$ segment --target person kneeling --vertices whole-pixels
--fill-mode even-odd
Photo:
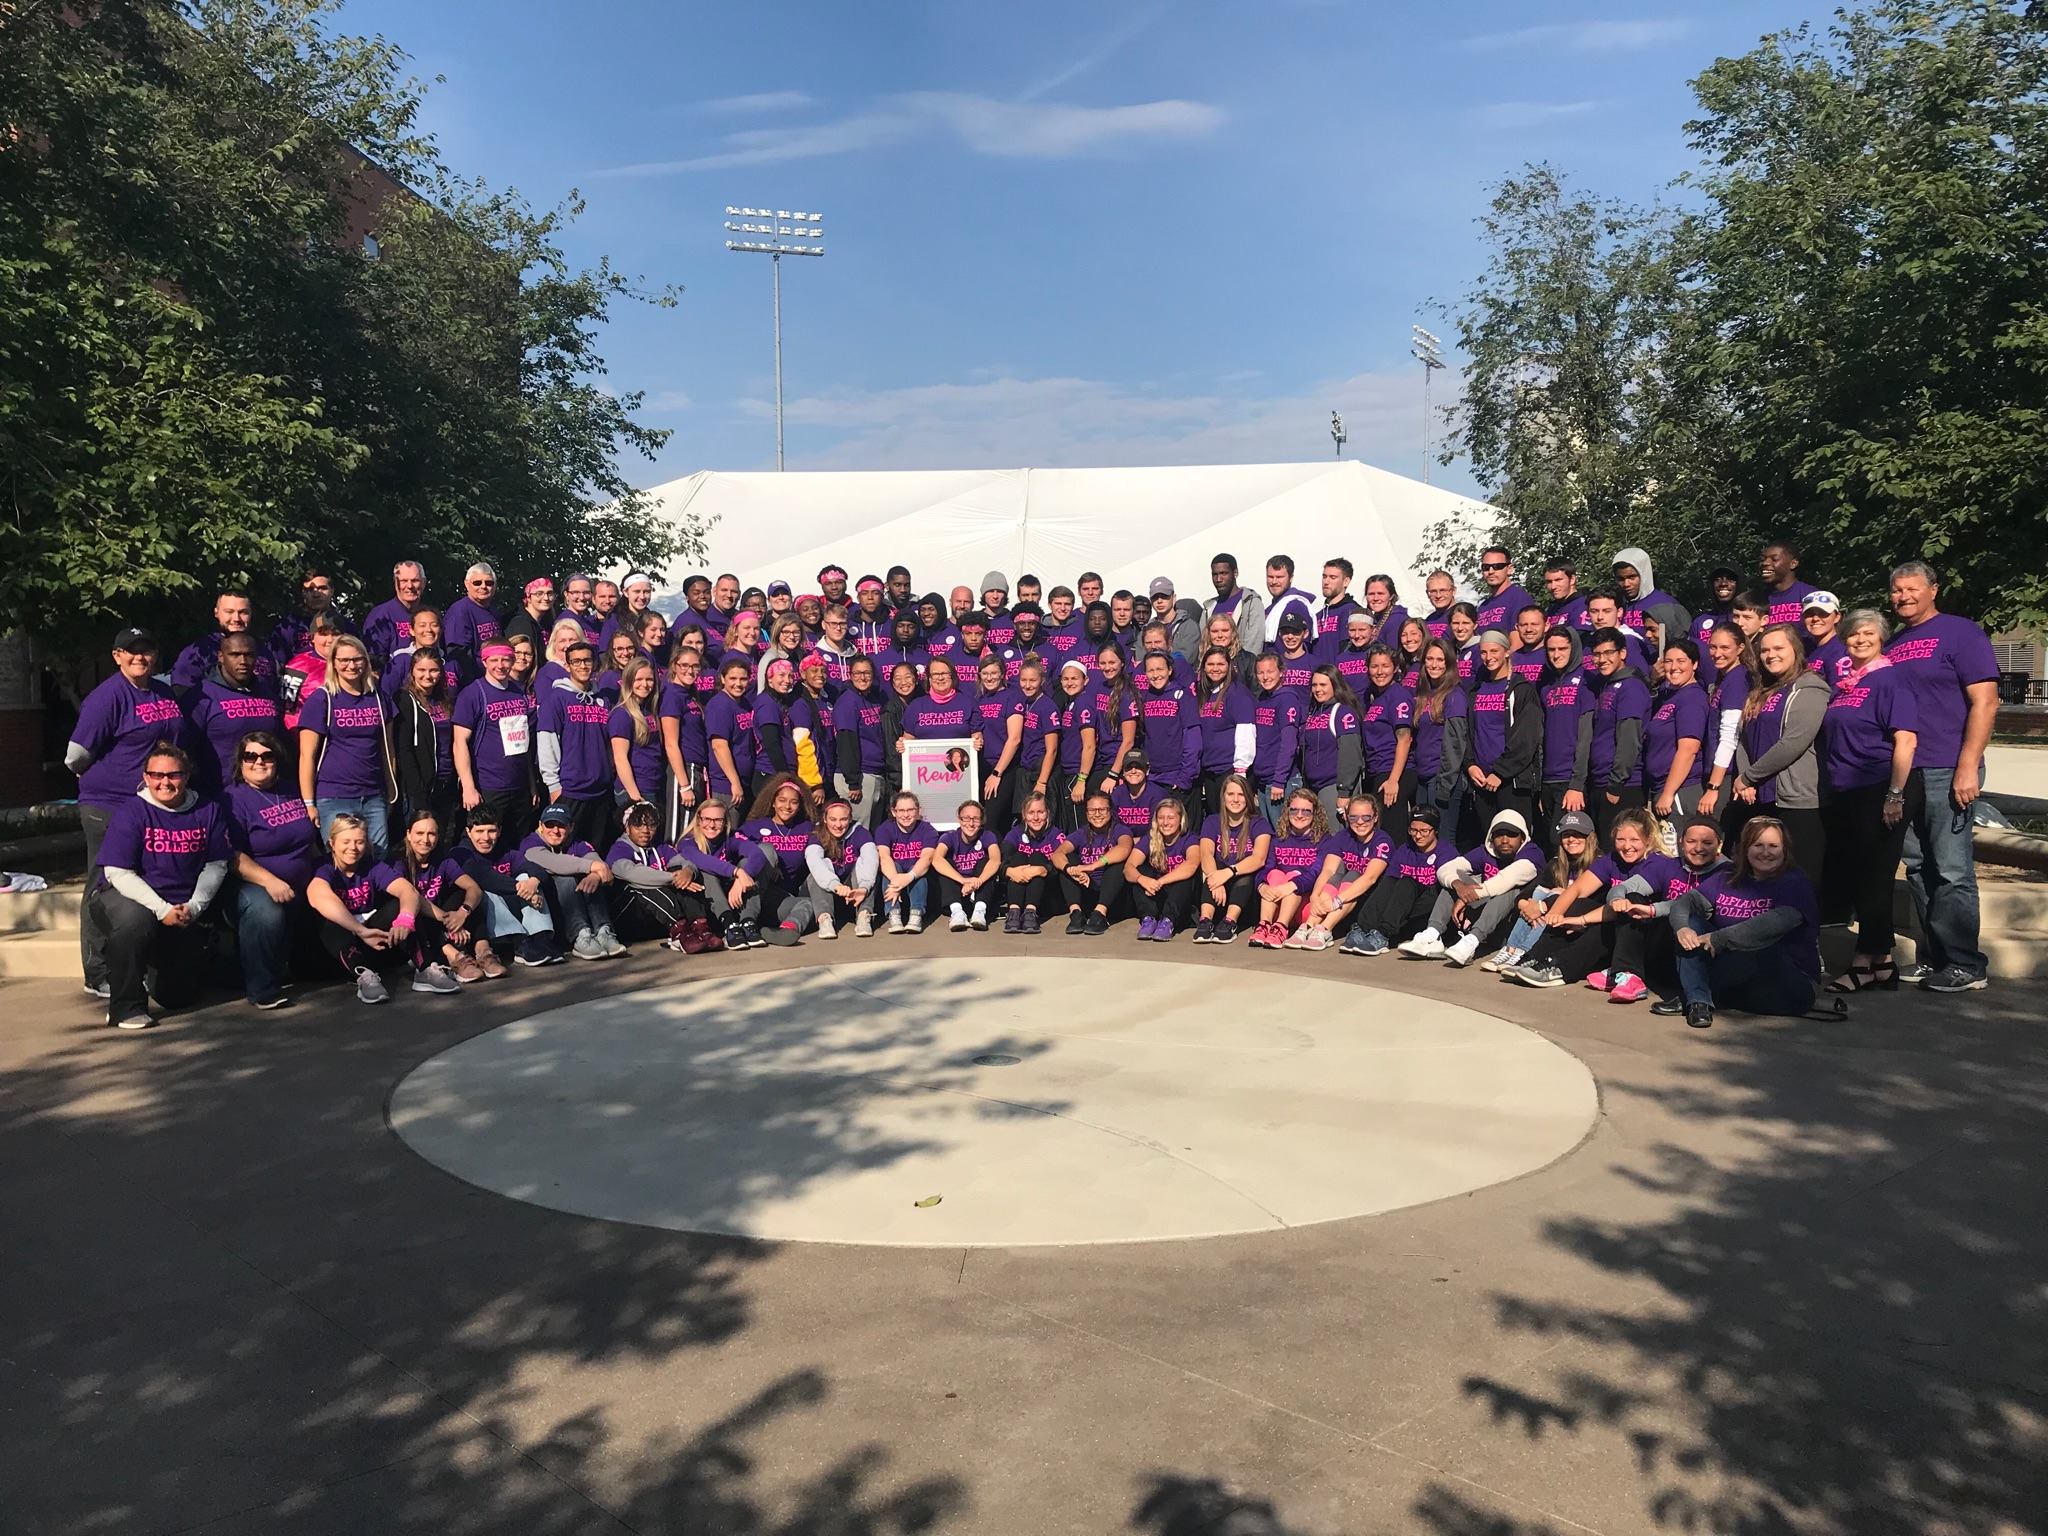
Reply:
[[[518,851],[528,871],[540,876],[549,896],[558,935],[576,959],[595,960],[622,956],[628,951],[612,929],[605,891],[614,879],[610,868],[587,842],[570,841],[574,812],[557,803],[542,811],[537,830],[520,844]]]
[[[368,1005],[387,1001],[390,993],[380,974],[404,962],[413,966],[412,990],[433,993],[457,993],[462,985],[446,967],[423,953],[416,932],[421,898],[413,885],[389,865],[368,861],[368,827],[364,818],[345,812],[332,816],[328,829],[329,861],[316,872],[307,892],[310,906],[321,919],[321,943],[340,965],[356,977],[358,1000]]]
[[[1486,944],[1515,917],[1518,900],[1533,887],[1539,874],[1538,851],[1529,836],[1527,825],[1520,812],[1508,808],[1497,813],[1488,831],[1487,844],[1449,861],[1437,870],[1441,888],[1425,930],[1398,946],[1404,956],[1419,959],[1441,958],[1457,968],[1470,964]]]
[[[1772,817],[1756,817],[1744,824],[1732,869],[1715,875],[1672,907],[1669,918],[1678,942],[1677,967],[1686,1023],[1698,1029],[1712,1026],[1716,1003],[1755,1014],[1797,1016],[1811,1008],[1822,976],[1818,950],[1819,908],[1812,884],[1792,863],[1793,853],[1784,823]]]

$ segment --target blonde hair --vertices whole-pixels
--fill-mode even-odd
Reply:
[[[652,737],[652,730],[641,702],[631,690],[641,672],[654,673],[653,664],[644,657],[635,656],[623,670],[620,680],[620,702],[632,723],[634,746],[645,746]]]
[[[361,655],[366,667],[362,696],[368,696],[375,693],[375,686],[370,677],[371,658],[364,642],[354,635],[344,633],[338,637],[330,649],[327,678],[323,680],[323,687],[330,681],[338,685],[341,681],[338,668],[335,664],[342,652],[347,649]],[[343,691],[354,692],[343,687]]]
[[[1159,813],[1170,807],[1176,812],[1177,826],[1176,837],[1184,836],[1187,830],[1187,813],[1185,803],[1175,796],[1164,797],[1155,809],[1148,837],[1148,863],[1164,872],[1167,843],[1159,824]]]

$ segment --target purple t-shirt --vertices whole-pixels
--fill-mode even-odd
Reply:
[[[1803,872],[1789,867],[1774,880],[1737,881],[1731,868],[1708,878],[1699,889],[1710,905],[1709,930],[1727,928],[1785,905],[1798,909],[1804,923],[1780,941],[1799,968],[1816,983],[1821,975],[1818,947],[1819,909],[1813,888]]]
[[[234,782],[237,752],[242,735],[254,731],[267,731],[284,738],[283,711],[272,686],[259,682],[251,692],[239,691],[210,678],[201,681],[185,701],[192,732],[211,749],[211,762],[203,752],[200,756],[201,776],[210,787],[217,788]]]
[[[1719,677],[1709,690],[1709,720],[1705,753],[1710,765],[1718,754],[1721,735],[1721,717],[1725,712],[1742,710],[1751,686],[1750,676],[1746,667],[1739,662],[1730,672]]]
[[[117,672],[94,688],[84,700],[70,740],[92,752],[95,759],[79,777],[79,800],[84,804],[113,808],[135,797],[149,752],[161,739],[183,747],[188,739],[187,723],[175,695],[151,677],[138,688]]]
[[[905,707],[902,719],[903,734],[917,740],[969,737],[975,726],[973,697],[957,690],[944,700],[928,695],[914,697]]]
[[[312,749],[316,756],[315,797],[381,797],[386,791],[384,752],[391,707],[383,696],[374,692],[356,695],[321,687],[310,692],[303,700],[297,728],[321,739]]]
[[[563,795],[578,799],[588,799],[609,794],[614,781],[608,726],[611,710],[602,698],[555,685],[539,697],[536,730],[557,737],[560,749],[559,780]]]
[[[1276,646],[1267,648],[1262,654],[1272,655],[1279,661],[1281,669],[1281,686],[1297,691],[1305,700],[1309,694],[1313,673],[1318,662],[1313,652],[1305,650],[1298,656],[1290,656]]]
[[[1078,772],[1081,766],[1084,745],[1083,732],[1096,730],[1096,710],[1093,690],[1084,689],[1081,694],[1063,697],[1056,706],[1053,726],[1060,732],[1059,765],[1061,771],[1070,775]],[[1096,752],[1097,762],[1103,761],[1103,744],[1098,740]]]
[[[1399,682],[1392,682],[1365,700],[1362,721],[1365,767],[1377,780],[1392,772],[1397,751],[1399,732],[1413,730],[1415,710],[1414,693]]]
[[[1017,767],[1033,777],[1045,756],[1048,736],[1057,731],[1060,704],[1051,694],[1042,691],[1034,697],[1025,698],[1020,691],[1016,696],[1017,711],[1022,723]]]
[[[1303,700],[1298,693],[1283,686],[1268,694],[1263,693],[1253,696],[1252,721],[1255,731],[1255,752],[1251,773],[1260,784],[1282,782],[1291,771],[1298,749]]]
[[[899,872],[912,866],[927,850],[936,848],[940,836],[929,822],[921,818],[906,830],[892,815],[874,828],[874,838],[879,849],[887,853]]]
[[[1181,789],[1192,785],[1199,765],[1189,748],[1199,752],[1199,743],[1188,740],[1191,734],[1199,736],[1199,709],[1191,688],[1171,683],[1163,689],[1141,688],[1138,693],[1140,716],[1139,744],[1149,757],[1151,778]]]
[[[832,705],[832,718],[835,737],[851,731],[858,743],[859,770],[864,774],[881,775],[887,760],[887,748],[882,736],[882,701],[879,695],[867,697],[849,688]]]
[[[1328,840],[1288,833],[1275,838],[1261,881],[1266,886],[1284,885],[1304,895],[1309,891],[1324,862],[1324,845]]]
[[[1643,765],[1645,786],[1653,796],[1661,791],[1682,740],[1692,739],[1701,744],[1682,783],[1693,786],[1702,782],[1706,763],[1705,741],[1708,733],[1709,706],[1706,691],[1696,682],[1677,689],[1662,689],[1644,727]]]
[[[1625,671],[1614,677],[1600,679],[1592,683],[1595,716],[1589,759],[1589,781],[1595,785],[1605,785],[1613,768],[1617,750],[1617,729],[1624,720],[1644,721],[1651,710],[1650,689],[1639,675]]]
[[[957,827],[940,835],[939,842],[954,870],[963,877],[972,878],[979,874],[991,851],[998,846],[998,841],[985,827],[970,838]]]
[[[1373,648],[1352,649],[1347,646],[1327,656],[1327,664],[1333,667],[1342,681],[1356,694],[1362,697],[1370,690],[1370,658]]]
[[[388,863],[363,864],[352,874],[344,874],[333,863],[323,863],[314,874],[313,881],[326,884],[341,901],[348,912],[359,920],[368,916],[385,895],[393,881],[404,877]]]
[[[1388,855],[1388,875],[1428,887],[1435,887],[1437,883],[1437,869],[1444,856],[1443,844],[1438,843],[1425,853],[1408,842],[1403,842]]]
[[[1585,597],[1575,592],[1570,596],[1561,600],[1546,612],[1546,628],[1564,627],[1581,630],[1589,627],[1586,613],[1587,603]]]
[[[1790,624],[1797,626],[1800,622],[1806,597],[1819,589],[1808,583],[1794,579],[1783,593],[1773,589],[1765,594],[1770,604],[1769,623],[1774,624]]]
[[[664,755],[658,717],[647,721],[647,740],[643,743],[635,743],[632,717],[624,706],[620,705],[610,710],[607,721],[608,741],[623,741],[627,743],[627,758],[634,782],[643,797],[651,798],[659,794],[663,777]],[[625,784],[617,779],[615,763],[612,776],[621,789]]]
[[[476,602],[465,595],[449,605],[443,617],[444,642],[448,648],[475,657],[485,643],[503,638],[503,621],[495,611]]]
[[[805,876],[805,851],[811,839],[812,829],[809,820],[801,819],[784,824],[765,817],[748,821],[739,828],[737,836],[759,848],[772,860],[783,883],[790,889],[801,889]]]
[[[324,855],[317,829],[298,795],[236,783],[228,788],[225,801],[233,846],[270,874],[288,883],[296,891],[303,891]]]
[[[362,637],[373,658],[381,665],[401,648],[412,646],[412,608],[395,597],[376,606],[365,616]]]
[[[1953,769],[1959,760],[1968,710],[1967,687],[1976,683],[1998,679],[1997,658],[1984,631],[1975,623],[1956,615],[1939,613],[1892,636],[1885,654],[1912,687],[1919,720],[1916,766],[1931,770]]]
[[[1904,670],[1894,665],[1867,670],[1853,681],[1836,686],[1821,724],[1820,747],[1824,780],[1830,790],[1841,791],[1890,781],[1892,739],[1897,730],[1918,731],[1918,700]]]
[[[416,873],[407,872],[402,863],[396,860],[389,866],[393,872],[409,880],[424,900],[444,910],[452,910],[460,904],[459,881],[462,872],[460,864],[452,857],[442,857]]]
[[[1820,673],[1831,686],[1836,685],[1855,666],[1840,635],[1835,635],[1810,650],[1807,660],[1808,669]]]
[[[477,789],[488,795],[529,789],[532,781],[534,705],[528,694],[515,684],[500,688],[482,677],[463,689],[456,703],[455,725],[470,733],[470,750]]]
[[[1477,766],[1489,771],[1505,750],[1508,738],[1510,697],[1514,679],[1489,679],[1481,682],[1472,695],[1472,760]]]
[[[1170,872],[1199,847],[1199,839],[1194,830],[1189,829],[1164,844],[1163,851],[1163,862],[1154,864],[1151,853],[1149,829],[1143,836],[1134,834],[1134,846],[1141,856],[1141,866],[1145,873],[1155,878]]]
[[[726,741],[740,782],[731,782],[714,754],[710,755],[708,767],[711,792],[736,799],[744,795],[754,769],[755,745],[753,728],[754,706],[750,699],[735,700],[723,690],[710,699],[705,708],[706,743]]]
[[[1518,583],[1511,582],[1496,594],[1488,596],[1477,604],[1478,616],[1477,629],[1481,634],[1490,629],[1512,634],[1518,614],[1524,607],[1535,606],[1530,595]]]
[[[702,769],[708,760],[701,698],[693,687],[670,683],[663,685],[658,712],[661,720],[676,720],[678,751],[685,765]]]
[[[100,853],[100,866],[134,871],[165,902],[176,905],[190,900],[201,872],[208,863],[228,860],[232,851],[227,818],[220,803],[188,792],[186,808],[176,810],[134,793],[112,810]]]
[[[1197,702],[1197,721],[1201,737],[1200,767],[1203,773],[1229,773],[1233,768],[1236,732],[1239,726],[1252,723],[1255,700],[1250,691],[1233,680],[1212,696]]]
[[[1250,856],[1260,836],[1272,836],[1272,828],[1263,817],[1253,812],[1244,824],[1226,838],[1220,815],[1210,815],[1204,821],[1200,830],[1200,840],[1214,844],[1218,864],[1234,864]]]
[[[1126,830],[1115,823],[1113,819],[1108,827],[1099,829],[1085,823],[1069,836],[1070,860],[1085,865],[1095,864],[1106,857],[1120,840],[1129,836]]]
[[[1613,886],[1634,877],[1640,877],[1650,889],[1649,900],[1661,899],[1659,894],[1667,888],[1672,877],[1680,872],[1683,866],[1677,858],[1651,849],[1634,862],[1627,862],[1611,850],[1593,859],[1588,871],[1605,886]]]
[[[1338,857],[1340,864],[1337,878],[1346,883],[1356,880],[1375,862],[1387,863],[1391,859],[1393,848],[1392,840],[1383,829],[1376,827],[1368,837],[1361,840],[1346,826],[1325,839],[1322,848],[1323,855]]]
[[[1167,791],[1149,778],[1134,796],[1127,783],[1120,781],[1109,794],[1117,822],[1135,837],[1148,835],[1155,809],[1166,796]]]
[[[1010,864],[1048,862],[1053,854],[1069,844],[1066,835],[1051,823],[1035,834],[1020,822],[1003,838],[1002,845],[1008,856],[1004,862]]]
[[[1314,620],[1315,641],[1312,648],[1319,658],[1330,661],[1348,646],[1348,621],[1351,614],[1366,612],[1361,604],[1348,596],[1326,604]]]
[[[1344,736],[1356,736],[1360,730],[1359,716],[1348,706],[1334,700],[1327,703],[1307,702],[1299,732],[1301,769],[1304,782],[1309,788],[1319,790],[1335,783],[1339,767],[1339,743]]]
[[[1418,699],[1415,711],[1413,765],[1420,780],[1427,781],[1434,778],[1442,768],[1442,751],[1445,722],[1454,718],[1471,718],[1470,695],[1461,688],[1453,687],[1442,700],[1440,720]]]

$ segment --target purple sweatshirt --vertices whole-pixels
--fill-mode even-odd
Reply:
[[[1253,697],[1252,718],[1257,740],[1251,774],[1261,785],[1284,781],[1298,756],[1299,734],[1303,711],[1301,695],[1283,686]]]
[[[1255,705],[1254,694],[1235,681],[1227,683],[1221,691],[1197,703],[1197,718],[1201,739],[1199,762],[1202,773],[1229,773],[1233,768],[1237,729],[1241,726],[1253,724]]]

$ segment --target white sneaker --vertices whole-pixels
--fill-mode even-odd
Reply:
[[[830,941],[836,939],[836,927],[834,918],[829,915],[821,915],[817,918],[816,937],[822,940]]]
[[[461,984],[444,963],[434,963],[415,971],[411,985],[412,991],[445,994],[461,991]]]
[[[157,1021],[147,1011],[128,1016],[113,1022],[117,1029],[131,1032],[145,1030],[155,1026]]]
[[[1426,929],[1396,947],[1406,957],[1419,959],[1442,959],[1446,951],[1437,930]]]
[[[907,920],[907,933],[914,935],[919,934],[922,930],[924,923],[924,918],[922,912],[912,910]]]
[[[575,940],[571,952],[574,957],[581,960],[600,960],[607,957],[605,950],[594,932],[585,929]]]
[[[367,1004],[383,1003],[388,1000],[389,992],[381,977],[368,967],[357,970],[357,994],[359,1002]]]
[[[1448,964],[1461,968],[1472,963],[1477,955],[1478,945],[1476,937],[1469,933],[1456,941],[1445,950],[1444,957]]]
[[[968,927],[968,917],[961,904],[955,903],[951,906],[948,924],[949,930],[953,932],[965,931]]]
[[[873,915],[867,908],[859,910],[856,917],[855,936],[859,938],[865,938],[872,937],[874,932]]]
[[[1524,953],[1519,947],[1504,945],[1479,963],[1482,970],[1497,973],[1519,964]]]
[[[892,934],[901,934],[905,932],[906,928],[902,911],[899,905],[892,904],[888,909],[887,926],[888,932]]]
[[[596,932],[596,937],[607,958],[613,958],[623,956],[629,953],[629,949],[617,936],[611,926],[607,925],[599,928]]]
[[[988,929],[988,917],[986,903],[982,901],[977,901],[972,910],[970,921],[973,928],[979,932]]]

